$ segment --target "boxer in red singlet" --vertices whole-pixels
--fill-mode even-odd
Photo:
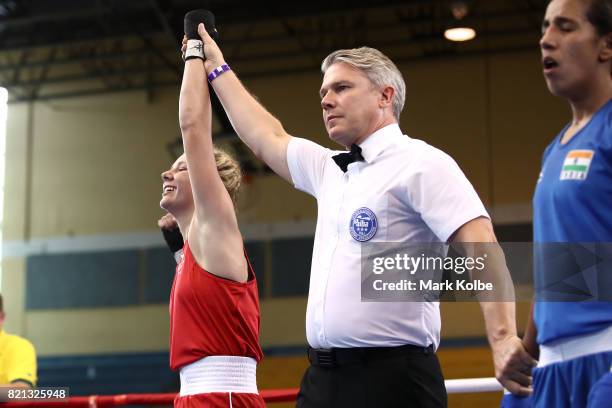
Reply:
[[[234,205],[241,175],[237,163],[225,153],[214,148],[211,137],[211,107],[203,60],[199,58],[186,59],[179,104],[179,117],[185,153],[174,162],[170,169],[162,173],[163,191],[160,206],[175,217],[185,241],[182,256],[177,266],[170,301],[170,367],[175,370],[180,370],[181,390],[175,401],[175,407],[265,407],[264,401],[258,393],[256,382],[256,366],[263,356],[258,340],[260,319],[257,284],[254,273],[245,254],[242,237],[238,228]]]

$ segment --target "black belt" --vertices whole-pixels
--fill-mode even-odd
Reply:
[[[317,349],[308,347],[308,359],[313,366],[324,367],[335,367],[350,364],[395,357],[418,353],[427,355],[433,353],[433,345],[426,347],[411,345],[404,345],[396,347],[367,347],[345,348]]]

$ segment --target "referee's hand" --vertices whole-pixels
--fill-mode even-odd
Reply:
[[[527,352],[523,345],[521,340],[516,336],[511,336],[499,341],[492,345],[496,379],[508,390],[515,395],[522,396],[529,396],[532,392],[532,368],[537,365],[537,361]]]
[[[203,51],[205,58],[205,68],[207,75],[211,73],[214,69],[226,63],[225,62],[224,57],[220,49],[217,44],[210,36],[206,30],[204,24],[200,23],[198,26],[198,33],[202,39],[203,45]]]

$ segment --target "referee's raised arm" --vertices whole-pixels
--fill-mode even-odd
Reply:
[[[205,67],[208,78],[236,132],[242,141],[252,150],[255,155],[266,163],[273,171],[291,183],[291,178],[287,162],[287,148],[291,137],[284,129],[280,121],[269,112],[252,96],[225,62],[222,52],[214,41],[203,28],[198,31],[204,42]]]

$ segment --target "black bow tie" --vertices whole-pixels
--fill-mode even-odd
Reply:
[[[364,161],[364,158],[361,153],[362,149],[356,144],[352,144],[351,147],[350,152],[346,153],[342,153],[332,156],[332,158],[344,173],[347,171],[347,166],[351,163],[358,161]]]

